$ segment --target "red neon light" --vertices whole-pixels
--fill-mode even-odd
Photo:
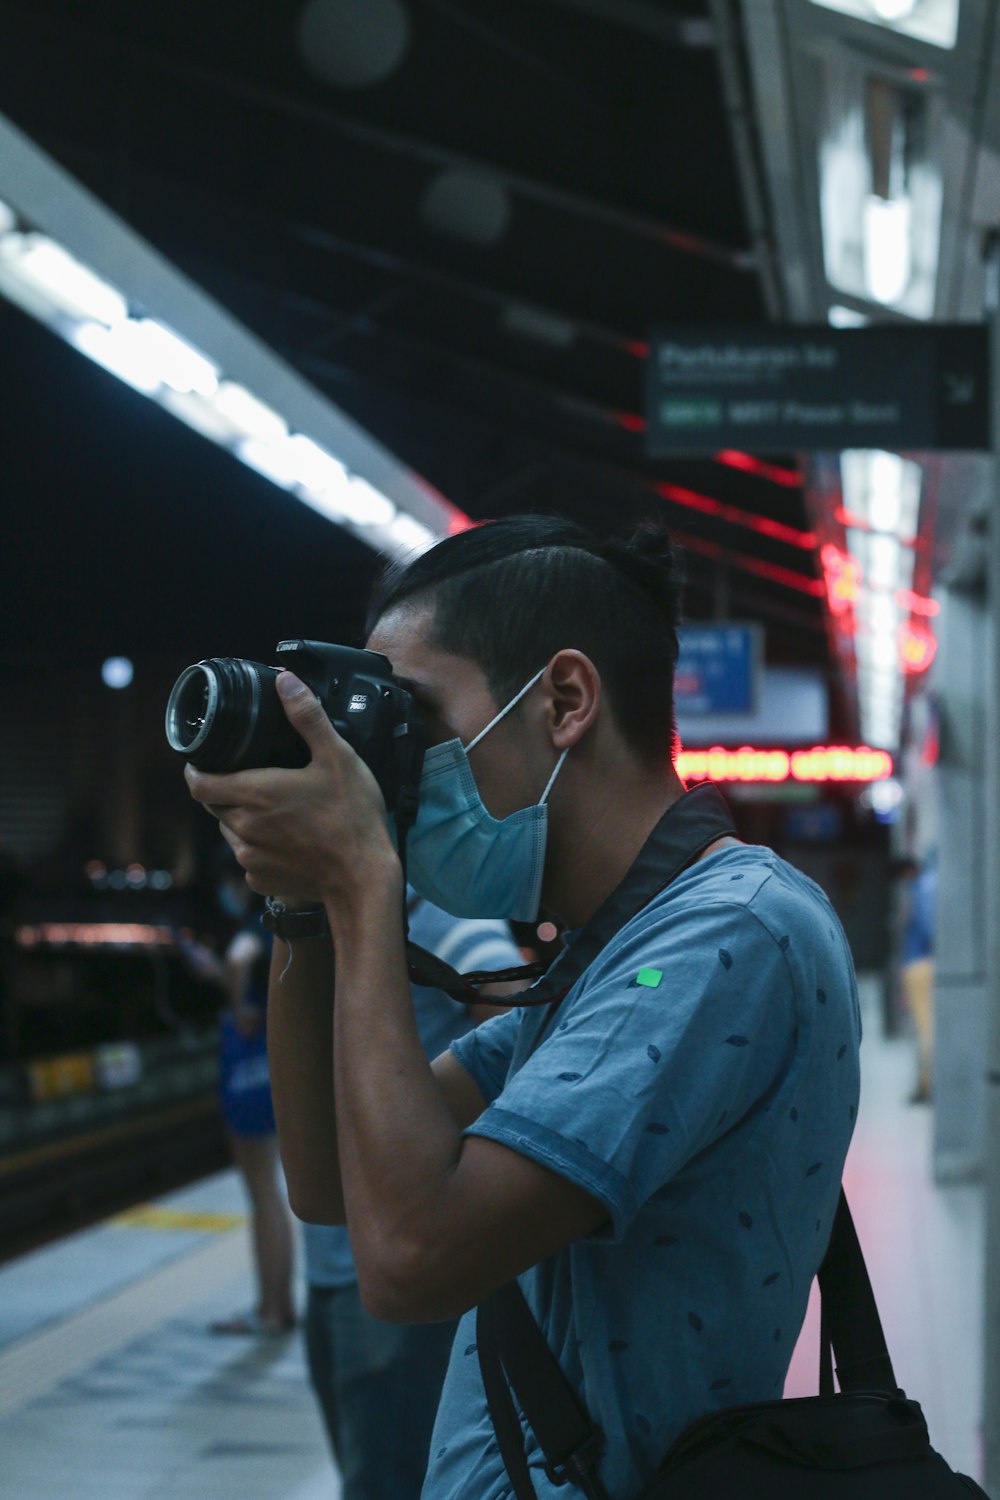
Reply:
[[[932,599],[918,594],[910,590],[899,590],[896,595],[896,599],[900,606],[919,616],[930,617],[937,616],[940,612],[940,604]]]
[[[799,488],[803,482],[803,475],[799,471],[772,464],[737,450],[721,450],[714,455],[716,462],[759,476],[786,487]]]
[[[866,518],[841,506],[834,511],[834,519],[843,526],[867,531],[871,529]]]
[[[458,509],[453,509],[448,521],[448,535],[456,535],[483,524],[482,521],[473,520]]]
[[[850,555],[840,550],[832,543],[825,543],[820,554],[825,577],[830,611],[836,616],[844,615],[860,597],[862,578],[860,566]]]
[[[900,658],[904,672],[909,675],[917,675],[927,670],[936,656],[937,644],[936,638],[930,627],[918,621],[912,621],[902,627],[900,634]]]
[[[811,550],[816,546],[817,537],[813,531],[803,531],[770,518],[758,515],[724,503],[716,499],[667,482],[659,482],[655,487],[658,493],[669,502],[707,514],[727,523],[744,527],[805,550]]]
[[[745,746],[735,751],[716,746],[707,750],[682,751],[676,758],[676,769],[682,780],[705,780],[750,783],[781,783],[792,781],[803,783],[867,783],[885,779],[893,774],[893,760],[888,752],[867,747],[821,746],[790,752],[778,749],[762,749]]]
[[[630,340],[626,342],[625,347],[628,353],[637,358],[643,359],[648,358],[650,350],[649,343],[639,340]]]
[[[844,527],[859,530],[866,533],[871,533],[876,530],[865,517],[850,511],[841,505],[834,512],[834,519]],[[895,540],[901,546],[915,550],[922,550],[925,544],[922,538],[918,536],[909,537],[895,536]]]
[[[735,552],[705,538],[688,535],[681,538],[681,544],[686,550],[716,559],[745,571],[764,577],[784,587],[796,590],[815,598],[823,597],[826,589],[822,581],[739,552]]]
[[[619,411],[614,414],[616,422],[623,428],[631,432],[639,433],[645,431],[647,427],[647,421],[639,414],[623,411]]]

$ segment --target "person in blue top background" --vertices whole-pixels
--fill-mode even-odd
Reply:
[[[211,1321],[208,1329],[215,1334],[253,1337],[287,1334],[296,1322],[293,1302],[294,1230],[280,1165],[267,1052],[267,986],[272,937],[260,925],[261,904],[250,891],[230,850],[222,844],[212,862],[216,900],[230,930],[222,956],[202,942],[185,942],[182,950],[191,969],[223,990],[226,1002],[219,1019],[219,1101],[233,1158],[249,1204],[249,1226],[256,1291],[254,1306]]]
[[[614,1500],[638,1494],[683,1428],[705,1411],[778,1397],[830,1232],[859,1098],[860,1015],[853,967],[843,931],[823,891],[768,849],[743,845],[720,815],[677,876],[662,854],[674,828],[693,830],[705,799],[687,791],[674,768],[673,674],[678,653],[679,582],[673,544],[662,530],[606,541],[559,517],[508,517],[450,537],[386,575],[373,603],[367,647],[385,654],[422,709],[430,736],[407,853],[409,878],[422,895],[456,914],[536,920],[541,909],[571,933],[599,928],[600,949],[561,997],[484,1022],[429,1065],[414,1020],[399,913],[404,881],[376,781],[302,682],[285,672],[275,682],[286,715],[311,752],[305,769],[212,775],[185,768],[191,794],[217,814],[250,884],[315,933],[287,970],[288,941],[276,935],[270,993],[272,1083],[289,1192],[300,1218],[349,1225],[362,1300],[374,1316],[406,1324],[461,1316],[432,1442],[423,1500],[509,1500],[512,1491],[484,1395],[474,1325],[475,1307],[516,1277],[559,1365],[605,1436],[599,1476]],[[526,1454],[539,1500],[578,1500],[580,1489],[548,1471],[533,1431],[525,1427]],[[609,899],[628,892],[616,931],[602,926]]]
[[[374,1319],[362,1306],[347,1228],[304,1223],[302,1232],[307,1288],[305,1335],[310,1377],[341,1478],[343,1500],[418,1500],[426,1471],[431,1436],[457,1320],[406,1326]],[[524,961],[506,922],[458,919],[421,899],[411,886],[406,893],[411,940],[462,972],[513,967]],[[435,988],[413,985],[412,994],[417,1027],[427,1056],[433,1058],[496,1009],[487,1006],[466,1007]],[[485,986],[483,993],[509,993],[516,985]]]
[[[937,882],[937,859],[932,852],[923,864],[908,856],[898,861],[895,868],[903,883],[904,906],[899,958],[899,975],[906,1006],[914,1025],[917,1041],[917,1080],[908,1102],[916,1104],[929,1103],[932,1096],[934,955]]]

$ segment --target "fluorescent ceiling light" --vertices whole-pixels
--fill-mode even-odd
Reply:
[[[0,200],[0,296],[6,295],[81,353],[265,476],[336,522],[365,535],[368,544],[394,556],[426,549],[453,525],[470,525],[461,512],[438,502],[429,489],[376,453],[372,456],[391,487],[418,510],[434,518],[426,525],[348,467],[326,448],[302,432],[290,434],[288,420],[237,380],[222,380],[218,364],[175,331],[152,316],[129,316],[129,299],[51,236],[27,225],[7,203]],[[101,221],[102,209],[86,201],[61,215],[71,244],[76,244],[76,214],[88,230],[79,239],[93,265],[103,263],[105,245],[117,245],[120,232],[128,244],[132,262],[141,267],[149,251],[119,227]],[[267,376],[269,362],[257,352],[250,365]],[[134,294],[144,308],[157,300],[144,289]],[[345,444],[352,453],[379,446],[352,441]],[[173,273],[158,263],[154,276],[169,281]],[[199,326],[196,298],[187,323]],[[235,349],[239,352],[242,330],[235,326]],[[75,186],[67,180],[63,189],[72,198]],[[291,380],[291,405],[300,399]]]
[[[79,351],[141,393],[150,396],[158,392],[161,384],[158,372],[151,367],[144,351],[136,346],[133,340],[122,336],[123,324],[108,328],[98,323],[90,322],[80,324],[69,333],[69,340]]]
[[[867,493],[868,519],[875,530],[898,533],[902,509],[903,462],[896,454],[875,450],[868,454]]]
[[[352,476],[349,487],[343,501],[345,514],[358,525],[365,526],[371,525],[388,526],[397,516],[396,506],[388,498],[359,476]]]
[[[168,388],[161,390],[159,397],[161,404],[180,420],[206,438],[223,447],[229,448],[236,435],[230,422],[211,402],[194,392],[178,392]]]
[[[935,308],[943,190],[939,152],[935,145],[943,125],[941,100],[926,90],[880,77],[871,64],[851,53],[849,61],[835,67],[832,60],[823,65],[819,157],[820,210],[824,271],[830,288],[860,300],[891,307],[918,319],[932,316]],[[831,308],[827,317],[840,327],[856,322],[847,308],[834,314]]]
[[[287,489],[292,488],[296,482],[295,458],[285,444],[270,445],[256,438],[247,438],[237,444],[235,451],[246,464],[281,487]]]
[[[898,647],[894,632],[889,634],[880,634],[873,637],[871,647],[870,660],[875,668],[889,668],[898,662]]]
[[[206,397],[212,396],[218,387],[218,372],[217,367],[176,334],[154,319],[142,319],[128,325],[124,335],[132,340],[148,362],[150,369],[156,369],[160,382],[179,393],[193,392]]]
[[[843,328],[868,326],[870,319],[866,314],[840,304],[833,304],[828,308],[827,317],[828,322],[832,327]]]
[[[7,278],[22,283],[27,291],[43,298],[54,312],[111,326],[125,319],[129,310],[123,296],[47,236],[34,232],[21,234],[7,232],[0,242],[0,260]]]
[[[429,528],[411,516],[399,512],[389,528],[390,533],[395,541],[410,554],[425,552],[437,540]]]
[[[236,432],[246,437],[255,438],[266,444],[276,443],[288,436],[288,426],[284,419],[270,407],[253,395],[240,384],[229,381],[222,381],[211,399],[214,407],[229,421]]]
[[[911,541],[918,533],[922,472],[920,464],[885,450],[845,450],[840,457],[841,484],[845,507],[851,514],[860,517],[876,532],[891,533],[901,540]],[[848,528],[848,544],[863,566],[866,552],[863,536],[856,528]]]
[[[949,49],[954,47],[957,35],[959,8],[959,0],[811,0],[814,5],[866,22],[909,35],[937,46]]]
[[[870,7],[882,21],[898,22],[912,15],[920,0],[868,0]]]
[[[297,481],[307,490],[323,495],[331,492],[335,495],[349,484],[349,476],[346,467],[324,448],[302,434],[296,434],[287,439],[287,448]]]
[[[896,538],[884,535],[873,535],[869,537],[868,558],[868,573],[865,581],[872,588],[894,592],[899,585],[898,567],[899,547]]]
[[[908,197],[885,199],[869,193],[865,199],[863,224],[864,268],[866,290],[875,300],[886,305],[893,305],[903,297],[910,283],[912,272],[911,230],[912,218],[912,205]]]
[[[900,613],[893,595],[867,593],[864,598],[866,619],[869,626],[873,631],[892,634],[897,630],[900,622]]]

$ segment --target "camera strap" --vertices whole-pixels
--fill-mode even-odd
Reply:
[[[410,979],[415,983],[438,988],[463,1003],[489,1004],[501,1007],[534,1007],[560,1000],[619,930],[719,838],[737,835],[730,808],[714,784],[704,783],[685,793],[668,809],[649,836],[626,875],[585,924],[566,936],[564,947],[549,967],[540,962],[496,971],[474,971],[463,975],[422,947],[407,941],[406,950]],[[534,978],[530,988],[503,998],[480,995],[478,986]]]

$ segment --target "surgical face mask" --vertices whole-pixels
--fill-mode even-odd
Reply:
[[[407,874],[415,889],[430,902],[457,916],[534,921],[539,909],[547,836],[547,799],[569,749],[562,752],[538,803],[498,820],[483,805],[466,754],[517,705],[543,675],[543,667],[465,748],[457,738],[428,749],[421,777],[418,815],[407,841]]]

